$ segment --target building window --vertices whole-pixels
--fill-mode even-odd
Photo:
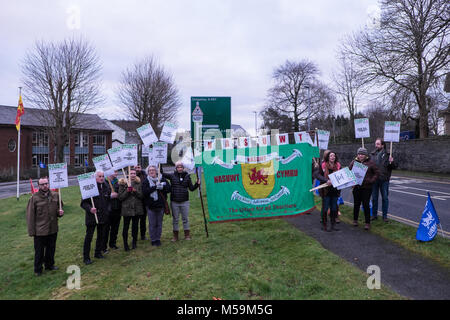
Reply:
[[[85,166],[85,161],[88,160],[89,148],[89,135],[87,132],[81,131],[77,131],[79,132],[75,132],[74,137],[75,150],[74,161],[74,165],[80,167]]]
[[[93,137],[93,154],[97,155],[106,153],[106,136],[102,134],[94,134]]]
[[[14,152],[16,149],[16,145],[17,147],[16,141],[14,139],[10,139],[8,142],[8,149],[10,152]]]
[[[34,131],[32,135],[32,166],[35,167],[39,166],[41,164],[47,165],[49,162],[49,139],[48,134],[42,131]]]

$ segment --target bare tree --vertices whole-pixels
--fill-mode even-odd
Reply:
[[[79,115],[100,104],[103,100],[100,91],[100,84],[99,80],[101,68],[98,58],[93,47],[83,40],[67,39],[57,43],[36,42],[33,50],[26,55],[22,65],[23,81],[26,100],[32,105],[47,111],[41,113],[41,122],[45,125],[49,135],[55,143],[57,162],[64,162],[64,147],[70,136],[71,129],[79,123]]]
[[[427,99],[427,93],[430,87],[444,74],[449,71],[449,55],[450,51],[449,38],[450,9],[448,0],[380,0],[382,11],[379,28],[368,29],[360,31],[349,38],[344,45],[346,54],[353,57],[358,63],[358,68],[363,71],[366,78],[372,81],[372,86],[382,88],[386,92],[392,92],[400,87],[410,92],[413,96],[418,107],[418,112],[420,137],[428,137],[429,127],[428,117],[430,109]]]
[[[181,104],[178,91],[176,87],[172,76],[159,65],[154,57],[150,56],[142,61],[133,65],[133,67],[123,72],[118,91],[118,97],[120,101],[130,118],[137,120],[140,125],[150,123],[158,136],[159,136],[165,121],[174,121]]]
[[[299,62],[288,61],[274,70],[272,77],[275,83],[273,87],[269,89],[265,108],[267,115],[271,114],[273,116],[277,113],[281,116],[286,116],[292,119],[293,130],[298,131],[302,123],[305,123],[326,109],[331,107],[327,101],[329,93],[325,85],[318,80],[319,70],[314,63],[307,60],[303,60]]]
[[[349,57],[344,54],[342,48],[338,54],[338,68],[333,72],[332,77],[334,92],[339,96],[350,116],[350,123],[353,123],[361,100],[366,92],[367,86],[367,81],[360,70],[357,69],[354,61]],[[354,126],[351,126],[351,130],[354,130]]]

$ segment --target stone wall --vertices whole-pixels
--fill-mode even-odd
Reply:
[[[424,139],[415,139],[393,143],[393,156],[395,160],[399,165],[398,169],[415,171],[441,173],[450,173],[450,135],[445,136],[441,136]],[[342,165],[347,167],[356,155],[357,149],[362,146],[361,142],[349,144],[332,144],[332,138],[328,148],[336,152]],[[370,154],[375,148],[375,139],[365,139],[364,143]],[[386,142],[388,152],[389,152],[390,142]]]

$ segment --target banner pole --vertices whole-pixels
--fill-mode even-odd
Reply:
[[[17,201],[19,201],[19,186],[20,168],[20,152],[21,134],[21,125],[19,125],[18,137],[18,141],[17,164],[17,178],[16,195]]]
[[[391,140],[390,145],[390,155],[392,158],[392,150],[393,144]]]
[[[201,184],[199,187],[200,197],[202,209],[204,220],[205,230],[207,238],[209,237],[209,235],[207,227],[207,223],[205,214],[205,210],[204,207],[202,194],[201,189]],[[196,173],[197,179],[201,181],[201,176],[199,179],[198,171],[198,167],[196,167]]]
[[[364,138],[360,138],[362,139],[362,146],[364,149]]]
[[[91,203],[93,208],[95,208],[94,201],[92,197],[89,199],[91,199]],[[100,224],[98,222],[98,218],[96,213],[93,215],[95,215],[95,219],[97,224]]]

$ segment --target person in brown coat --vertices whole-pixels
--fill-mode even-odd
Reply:
[[[349,166],[349,169],[352,170],[355,161],[359,162],[364,165],[368,167],[367,171],[364,178],[361,186],[357,185],[353,187],[354,207],[353,211],[354,219],[353,224],[355,227],[358,226],[358,219],[360,207],[362,202],[365,218],[365,225],[364,229],[369,231],[370,227],[370,199],[372,192],[372,187],[378,178],[380,173],[378,168],[374,162],[370,160],[369,155],[367,149],[363,148],[359,148],[357,152],[357,157],[353,160]]]
[[[34,270],[36,277],[42,274],[44,264],[46,270],[57,270],[54,259],[55,253],[58,228],[58,218],[63,217],[64,211],[59,209],[59,197],[58,193],[52,192],[49,188],[49,183],[47,178],[43,178],[38,180],[39,191],[33,194],[28,203],[27,208],[27,224],[29,236],[34,237],[34,247],[35,251],[34,266]]]
[[[132,223],[132,249],[137,248],[138,228],[139,216],[144,214],[144,210],[142,201],[143,197],[142,190],[142,184],[140,178],[136,176],[136,170],[132,167],[129,173],[130,185],[127,184],[127,180],[123,178],[119,180],[119,199],[121,202],[121,214],[123,217],[123,232],[122,232],[124,244],[124,250],[129,251],[130,249],[128,243],[128,233],[130,222]]]

